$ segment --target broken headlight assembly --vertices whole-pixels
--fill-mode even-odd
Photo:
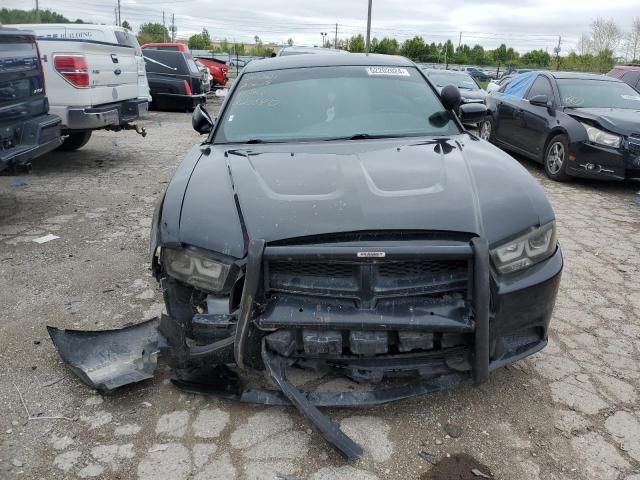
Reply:
[[[221,294],[225,289],[226,282],[233,265],[231,261],[225,260],[221,257],[205,250],[189,247],[179,249],[163,247],[161,251],[161,263],[166,274],[180,281],[202,290]]]
[[[617,149],[620,147],[621,141],[621,137],[612,133],[606,131],[585,123],[582,123],[583,127],[586,129],[589,141],[592,143]]]
[[[493,263],[498,272],[505,274],[516,272],[548,258],[556,251],[556,236],[555,221],[537,228],[535,228],[529,232],[519,237],[509,241],[491,250],[491,255]]]

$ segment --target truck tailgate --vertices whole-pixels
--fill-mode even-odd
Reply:
[[[90,80],[91,102],[94,106],[121,100],[137,98],[139,90],[138,83],[138,66],[136,60],[135,52],[133,48],[107,44],[87,43],[82,43],[90,74]]]

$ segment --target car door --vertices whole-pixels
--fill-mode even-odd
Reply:
[[[536,158],[542,158],[547,137],[550,130],[550,122],[554,120],[554,109],[550,110],[545,106],[531,105],[530,101],[534,96],[545,95],[556,107],[557,103],[551,83],[547,76],[540,74],[534,81],[525,97],[521,102],[520,109],[517,115],[518,119],[516,125],[517,134],[521,140],[520,146],[523,150]]]
[[[516,131],[516,113],[519,107],[520,98],[510,95],[499,93],[496,99],[496,112],[494,130],[494,134],[496,139],[508,146],[519,147]],[[504,86],[500,88],[500,92],[504,92]]]

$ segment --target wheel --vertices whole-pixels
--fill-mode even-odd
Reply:
[[[549,141],[545,151],[544,164],[545,173],[550,179],[561,182],[569,180],[569,176],[566,172],[566,168],[568,153],[568,143],[565,135],[556,135]]]
[[[63,151],[73,151],[78,149],[84,146],[89,140],[91,136],[92,132],[90,131],[84,131],[82,132],[77,132],[71,133],[65,138],[63,142],[58,148],[58,150]]]
[[[493,126],[490,117],[487,117],[484,121],[480,122],[479,127],[479,134],[480,138],[489,142],[493,142]]]

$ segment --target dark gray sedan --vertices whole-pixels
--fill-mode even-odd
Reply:
[[[423,69],[427,76],[434,84],[440,92],[446,85],[455,85],[460,91],[463,103],[484,103],[487,92],[479,86],[473,77],[466,72],[449,70],[435,69]]]

